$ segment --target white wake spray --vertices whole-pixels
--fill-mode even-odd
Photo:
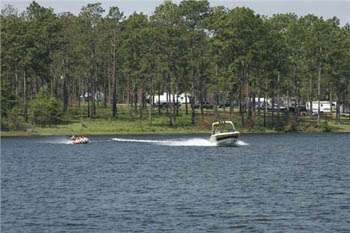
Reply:
[[[237,140],[237,142],[235,144],[238,146],[247,146],[250,144],[245,142],[244,141],[238,140]]]
[[[45,143],[54,144],[73,144],[71,139],[70,141],[68,138],[54,138],[46,140],[42,141]]]
[[[206,139],[200,138],[179,139],[163,140],[152,140],[136,139],[116,138],[111,139],[114,141],[123,142],[124,142],[147,143],[159,145],[168,146],[187,146],[191,147],[195,146],[202,147],[208,147],[217,146],[216,143],[213,143]],[[246,143],[240,140],[239,139],[236,143],[237,146],[243,146],[250,145]]]
[[[162,140],[152,140],[134,139],[118,138],[114,138],[111,140],[122,142],[127,142],[146,143],[155,144],[159,145],[170,146],[203,146],[201,147],[208,146],[216,146],[208,140],[200,138],[182,139]]]

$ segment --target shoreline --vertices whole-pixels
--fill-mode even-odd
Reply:
[[[98,132],[85,132],[81,134],[77,134],[75,135],[98,136],[102,136],[117,135],[122,136],[157,135],[183,135],[200,134],[204,134],[211,135],[210,130],[206,131],[202,130],[196,131],[178,131],[160,131],[156,132],[152,131],[146,131],[140,132],[136,131],[132,132],[103,132],[104,131]],[[46,137],[57,136],[69,136],[73,134],[56,133],[58,134],[52,133],[33,133],[25,131],[0,131],[0,138],[28,137],[43,137],[48,136]],[[337,133],[341,134],[345,133],[350,133],[350,131],[343,131],[339,130],[327,131],[328,132],[322,131],[279,131],[275,130],[261,131],[246,131],[244,130],[239,132],[243,135],[258,134],[302,134],[325,133]]]
[[[191,124],[190,116],[186,115],[177,118],[177,126],[169,126],[169,119],[165,116],[155,116],[152,121],[133,119],[129,119],[125,116],[121,117],[117,120],[105,118],[89,119],[84,119],[84,121],[69,121],[68,122],[50,126],[26,125],[19,129],[9,129],[0,131],[0,137],[19,137],[42,136],[58,136],[81,135],[93,136],[96,135],[144,135],[187,134],[211,134],[211,123],[215,120],[210,116],[206,116],[202,119],[199,119],[196,125]],[[350,121],[347,119],[343,119],[343,123],[339,125],[333,120],[323,122],[319,127],[314,119],[302,118],[296,128],[286,121],[279,127],[263,126],[261,118],[257,119],[256,126],[251,128],[242,126],[236,115],[234,123],[237,130],[244,134],[271,134],[300,133],[319,133],[323,132],[346,133],[350,133]]]

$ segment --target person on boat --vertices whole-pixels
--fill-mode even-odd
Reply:
[[[72,140],[74,144],[78,144],[81,143],[81,138],[82,137],[73,135],[71,138],[71,140]]]
[[[82,144],[83,143],[84,143],[88,142],[86,141],[86,137],[85,136],[81,136],[80,140]]]
[[[73,144],[84,144],[89,143],[89,139],[85,136],[81,136],[83,135],[79,136],[74,135],[69,138],[71,139]]]

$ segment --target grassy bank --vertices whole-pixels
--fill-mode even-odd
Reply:
[[[4,136],[10,136],[45,135],[97,135],[120,134],[140,134],[163,133],[183,133],[206,132],[210,132],[207,130],[205,130],[198,127],[166,127],[152,126],[141,122],[127,121],[108,120],[102,119],[97,119],[95,120],[87,120],[82,123],[74,123],[63,125],[59,125],[52,127],[35,127],[31,132],[21,131],[14,131],[2,132]]]
[[[216,120],[212,110],[206,110],[204,116],[197,114],[197,123],[194,127],[191,123],[191,115],[186,113],[183,108],[177,117],[175,126],[170,126],[170,120],[165,110],[159,115],[155,109],[151,117],[149,110],[145,110],[141,119],[138,113],[131,112],[126,106],[120,106],[119,111],[118,118],[114,119],[110,118],[111,113],[109,108],[98,108],[98,115],[93,119],[88,118],[83,114],[85,109],[71,109],[65,116],[62,124],[44,127],[32,125],[26,130],[18,130],[2,131],[0,136],[20,136],[43,135],[97,135],[120,134],[146,134],[179,133],[210,133],[211,123]],[[324,116],[320,127],[317,126],[317,122],[315,117],[305,116],[300,118],[297,125],[291,120],[292,116],[282,113],[278,119],[276,115],[274,121],[272,121],[271,113],[267,114],[265,127],[262,113],[257,114],[254,126],[246,127],[242,126],[239,113],[235,112],[231,115],[226,111],[220,110],[220,115],[222,119],[233,120],[237,129],[243,133],[269,133],[298,131],[301,132],[350,132],[350,122],[349,118],[342,118],[342,124],[338,125],[336,124],[332,115]]]

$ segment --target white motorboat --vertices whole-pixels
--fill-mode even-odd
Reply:
[[[235,145],[236,141],[237,141],[240,134],[240,132],[236,130],[232,121],[222,121],[218,122],[214,122],[212,125],[212,134],[210,137],[210,141],[215,144],[219,146],[230,146]]]

